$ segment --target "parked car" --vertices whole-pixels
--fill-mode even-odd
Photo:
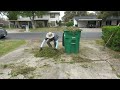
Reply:
[[[95,28],[97,26],[93,24],[89,24],[88,27],[89,28]]]
[[[0,28],[0,38],[3,38],[7,36],[7,31],[1,27]]]
[[[26,27],[27,26],[23,24],[21,25],[22,29],[25,29]]]

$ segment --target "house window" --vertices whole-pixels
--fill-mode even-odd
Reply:
[[[50,16],[50,18],[55,18],[55,14],[53,13],[51,13]]]

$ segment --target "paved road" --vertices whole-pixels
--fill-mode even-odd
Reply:
[[[38,39],[43,40],[43,39],[45,36],[47,32],[40,32],[36,33],[38,32],[33,33],[32,31],[32,33],[28,32],[29,33],[8,33],[8,37],[7,35],[6,39],[23,39],[27,40],[34,39]],[[101,34],[102,36],[101,32],[82,32],[81,35],[81,39],[97,39],[101,38]],[[57,33],[60,37],[60,40],[62,40],[62,32],[56,32],[56,35]]]
[[[35,39],[43,40],[47,32],[31,32],[33,33],[29,32],[18,33],[20,32],[16,33],[18,32],[8,32],[7,40],[8,38],[8,40],[11,39],[24,39],[28,40]],[[82,29],[81,38],[82,39],[91,39],[89,40],[93,39],[97,39],[101,38],[101,34],[102,36],[101,32],[101,28],[80,28]],[[62,34],[63,36],[62,32],[56,32],[56,34],[57,34],[60,36],[60,40],[62,40]]]

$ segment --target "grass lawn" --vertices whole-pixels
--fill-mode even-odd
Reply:
[[[0,56],[1,56],[11,51],[16,49],[18,47],[26,43],[24,40],[1,40],[0,43]]]
[[[61,32],[65,30],[65,27],[46,27],[42,28],[36,28],[35,30],[31,29],[29,30],[32,32],[50,32],[48,31],[55,32],[60,32],[61,30]]]
[[[50,32],[48,31],[55,32],[61,32],[65,30],[65,27],[45,27],[41,28],[38,28],[34,29],[30,28],[29,31],[32,32]],[[8,29],[10,28],[4,28],[9,31],[16,30],[18,30],[18,32],[25,32],[27,30],[23,29],[13,28]]]

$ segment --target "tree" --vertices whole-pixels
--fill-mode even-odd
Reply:
[[[21,11],[21,15],[24,16],[29,17],[31,21],[33,29],[35,29],[35,21],[34,23],[35,16],[39,16],[44,15],[48,13],[48,11]]]
[[[65,11],[64,13],[65,15],[61,18],[66,22],[67,22],[72,19],[73,19],[74,16],[86,16],[87,15],[87,11]]]
[[[59,26],[61,26],[61,20],[59,21],[56,20],[56,24]]]
[[[99,11],[98,16],[98,18],[102,18],[103,20],[110,16],[120,16],[120,11]]]
[[[11,20],[17,20],[19,15],[20,15],[20,11],[8,11],[4,12],[10,21]]]

